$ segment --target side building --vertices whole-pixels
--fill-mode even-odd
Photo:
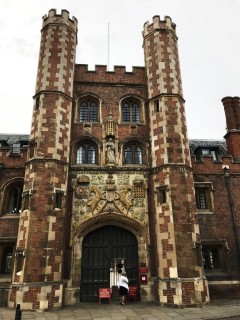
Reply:
[[[210,298],[226,297],[235,298],[240,296],[239,254],[240,250],[238,216],[239,201],[238,197],[240,170],[239,126],[240,98],[225,97],[223,101],[227,123],[227,133],[223,141],[205,140],[188,140],[177,44],[176,27],[169,17],[161,21],[159,16],[152,17],[154,21],[145,23],[143,33],[145,67],[133,67],[132,72],[127,72],[123,66],[115,66],[113,71],[108,71],[106,66],[97,65],[94,71],[89,71],[87,65],[75,63],[77,40],[77,18],[69,18],[69,12],[63,9],[60,15],[53,9],[43,19],[31,131],[29,135],[0,134],[0,302],[12,308],[19,304],[25,310],[39,310],[50,309],[83,301],[98,301],[99,288],[110,288],[114,296],[120,272],[127,271],[131,286],[137,289],[137,299],[144,301],[158,301],[161,305],[194,306],[208,303]]]

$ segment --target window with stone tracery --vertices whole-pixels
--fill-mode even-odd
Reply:
[[[142,147],[139,145],[135,143],[130,143],[132,144],[127,144],[124,149],[124,163],[127,164],[142,164],[143,162],[143,156]]]
[[[3,210],[4,213],[13,213],[17,214],[20,212],[21,208],[22,199],[23,183],[19,182],[16,182],[11,184],[5,189],[4,193]]]
[[[85,142],[81,142],[78,147],[76,153],[76,163],[79,164],[96,164],[97,162],[97,148],[95,144],[91,141],[83,141]]]
[[[79,102],[79,121],[82,122],[99,122],[99,105],[98,101],[94,97],[89,96],[82,98]]]
[[[141,123],[142,121],[142,116],[141,111],[142,113],[141,106],[140,101],[139,101],[136,99],[130,98],[126,98],[128,99],[123,100],[122,105],[122,122],[125,123],[134,123],[132,124]]]

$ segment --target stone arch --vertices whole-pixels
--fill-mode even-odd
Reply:
[[[76,165],[76,156],[77,150],[80,144],[87,141],[89,143],[90,143],[94,145],[96,149],[97,165],[99,165],[101,158],[100,156],[102,148],[102,143],[100,140],[93,136],[89,134],[83,137],[76,139],[73,140],[71,144],[72,151],[71,160],[72,164],[75,165]]]
[[[0,189],[0,208],[1,212],[6,213],[7,205],[10,189],[14,187],[18,187],[19,191],[19,196],[21,196],[20,193],[22,193],[22,192],[24,181],[23,177],[14,177],[16,178],[12,178],[4,182]],[[19,208],[17,209],[20,209],[20,205],[19,203]]]
[[[134,95],[128,94],[126,95],[124,95],[119,101],[119,123],[122,123],[122,107],[124,102],[129,101],[134,101],[139,103],[140,109],[140,122],[137,124],[144,124],[146,123],[145,108],[144,109],[145,104],[144,100],[140,97],[138,95],[132,94]]]
[[[98,108],[98,122],[101,123],[102,123],[102,111],[101,113],[102,105],[102,101],[99,96],[94,93],[90,92],[88,92],[78,96],[75,100],[75,108],[76,106],[75,115],[75,122],[79,122],[79,103],[84,99],[90,99],[97,102]]]
[[[78,228],[78,239],[82,238],[91,231],[100,227],[110,224],[123,228],[130,231],[135,235],[138,240],[142,237],[146,238],[147,236],[147,230],[144,229],[142,224],[138,221],[133,219],[130,217],[126,216],[122,216],[121,214],[115,212],[109,213],[111,212],[107,211],[99,215],[93,217],[83,222]]]
[[[72,244],[72,282],[74,286],[80,286],[81,280],[81,271],[82,249],[82,244],[85,236],[89,234],[89,233],[102,227],[112,225],[126,230],[132,233],[136,238],[138,246],[138,256],[139,262],[144,262],[148,265],[149,255],[148,251],[149,245],[149,238],[148,234],[147,225],[141,223],[127,216],[123,216],[115,212],[110,213],[108,212],[104,212],[85,221],[79,225],[75,232],[74,238]]]

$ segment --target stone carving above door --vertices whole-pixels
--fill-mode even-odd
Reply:
[[[101,174],[87,177],[85,176],[79,177],[73,181],[74,196],[73,197],[73,209],[72,230],[74,234],[82,223],[94,217],[104,214],[115,214],[119,216],[119,218],[126,216],[131,219],[137,220],[141,224],[147,224],[147,200],[145,196],[146,186],[143,176],[133,177],[130,175],[121,176],[116,174],[109,174],[107,175]],[[143,189],[143,192],[136,193],[133,188],[136,184],[136,180]],[[100,181],[102,183],[96,183]]]

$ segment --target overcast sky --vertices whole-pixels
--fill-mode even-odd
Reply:
[[[169,15],[177,26],[177,30],[181,72],[182,77],[189,139],[222,139],[226,132],[225,116],[221,99],[226,96],[240,96],[240,0],[50,0],[1,0],[0,5],[0,90],[1,96],[0,133],[30,133],[33,102],[32,97],[35,92],[35,88],[42,21],[42,16],[54,7],[59,14],[63,8],[69,11],[70,17],[75,16],[78,21],[78,42],[76,63],[87,64],[91,70],[98,64],[108,65],[108,24],[109,26],[109,69],[113,70],[113,65],[121,65],[126,66],[127,71],[131,71],[133,66],[144,66],[144,59],[142,45],[142,36],[143,24],[147,21],[151,22],[153,16],[160,15],[161,19]]]

